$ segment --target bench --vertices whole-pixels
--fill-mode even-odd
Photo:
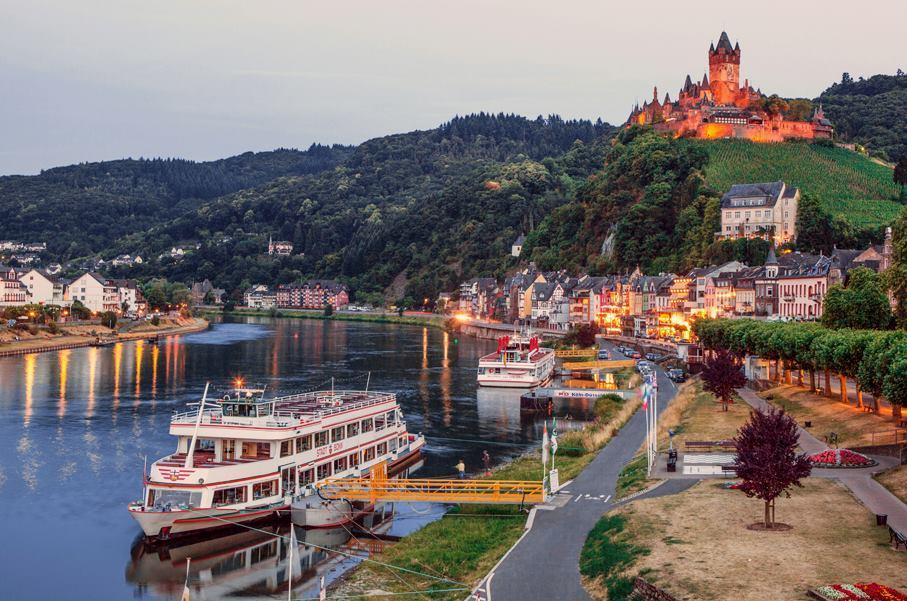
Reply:
[[[719,441],[685,441],[685,447],[688,449],[709,449],[715,447],[726,449],[736,449],[736,444],[731,440],[723,440]]]
[[[889,531],[890,537],[889,542],[894,544],[894,548],[897,549],[902,545],[907,549],[907,536],[889,526]]]
[[[728,473],[732,472],[732,473],[736,474],[736,466],[734,465],[722,465],[722,471],[726,473]]]

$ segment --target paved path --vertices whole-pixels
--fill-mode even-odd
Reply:
[[[531,599],[569,601],[590,599],[580,581],[579,555],[588,533],[601,517],[611,509],[618,475],[625,464],[638,453],[645,435],[645,417],[643,411],[638,411],[585,469],[564,491],[569,491],[569,498],[561,506],[551,510],[536,510],[533,527],[485,580],[486,596],[496,601],[525,601]],[[676,392],[676,388],[659,368],[658,373],[659,395],[659,411],[665,407]],[[648,494],[655,496],[677,492],[694,484],[696,480],[664,484]]]
[[[907,534],[907,506],[899,499],[873,478],[872,474],[883,470],[885,465],[891,464],[880,457],[881,466],[875,468],[831,470],[827,469],[816,470],[815,476],[837,478],[871,511],[876,514],[888,514],[888,524],[900,531]],[[798,428],[800,436],[799,443],[802,449],[810,455],[828,449],[827,445],[802,428]],[[765,410],[770,404],[751,390],[744,388],[737,391],[742,399],[755,408]]]

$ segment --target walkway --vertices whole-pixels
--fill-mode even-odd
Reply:
[[[641,447],[645,433],[645,417],[643,411],[638,411],[575,480],[563,489],[559,496],[569,494],[567,500],[551,510],[537,509],[532,527],[483,583],[486,597],[497,601],[524,601],[528,599],[555,599],[569,601],[590,599],[581,583],[579,569],[579,556],[588,533],[602,516],[614,506],[612,500],[616,490],[616,480],[623,466],[635,456]],[[659,410],[663,409],[674,396],[676,389],[660,368],[658,372],[659,394]],[[652,496],[672,494],[695,484],[696,480],[665,484],[648,493]]]
[[[867,469],[817,470],[815,475],[821,477],[837,478],[871,511],[876,514],[887,514],[889,524],[897,530],[907,533],[907,506],[899,499],[873,478],[872,474],[882,470],[881,466]],[[812,454],[827,450],[827,445],[802,428],[798,426],[800,447],[807,453]],[[750,389],[742,388],[737,390],[741,398],[753,407],[765,411],[770,404]]]

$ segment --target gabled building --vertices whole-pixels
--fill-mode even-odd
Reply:
[[[269,309],[277,307],[277,296],[269,287],[263,284],[259,284],[244,292],[244,305],[251,308],[260,309]]]
[[[120,305],[118,287],[116,283],[95,272],[86,272],[71,282],[68,288],[68,300],[73,301],[78,301],[88,309],[96,313],[111,311],[117,313],[120,309]]]
[[[799,189],[789,187],[782,181],[775,182],[748,184],[736,184],[721,198],[721,231],[715,234],[719,239],[753,238],[763,238],[779,245],[796,240],[796,223],[800,193]]]
[[[36,269],[31,269],[19,275],[20,280],[28,290],[28,302],[43,305],[57,305],[61,306],[71,304],[65,298],[66,288],[61,278],[51,275],[45,271]]]
[[[0,306],[19,306],[27,304],[28,300],[28,291],[24,284],[20,281],[19,276],[14,268],[0,265]]]
[[[521,234],[515,239],[512,245],[511,250],[511,255],[514,257],[518,257],[522,254],[522,249],[525,243],[525,235]]]
[[[311,280],[301,284],[279,285],[275,294],[276,306],[282,308],[317,309],[323,309],[327,304],[338,310],[349,305],[349,296],[346,286],[333,280]]]

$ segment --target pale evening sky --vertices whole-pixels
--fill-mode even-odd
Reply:
[[[454,115],[482,111],[597,119],[620,124],[635,101],[650,98],[653,84],[675,96],[687,72],[698,80],[706,69],[706,50],[724,28],[743,50],[741,74],[766,93],[813,97],[847,70],[855,77],[907,68],[906,2],[899,0],[801,2],[779,1],[710,3],[655,0],[645,2],[617,0],[542,2],[516,1],[331,1],[125,0],[0,0],[0,174],[33,173],[51,166],[127,157],[177,156],[205,161],[244,152],[322,143],[357,143],[375,136],[434,127]]]

